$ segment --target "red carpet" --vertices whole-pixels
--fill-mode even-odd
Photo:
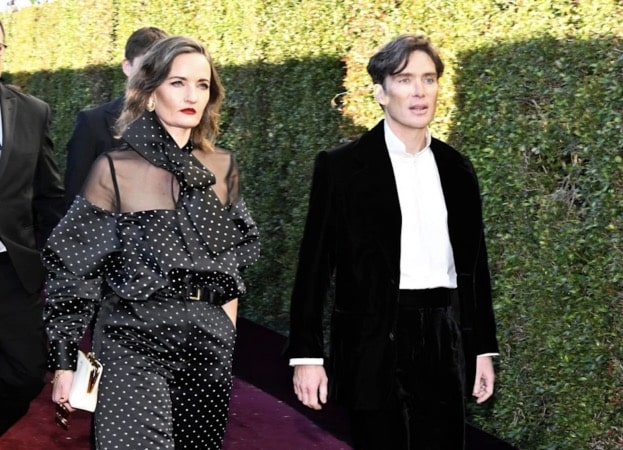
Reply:
[[[291,382],[291,370],[281,355],[285,337],[241,317],[238,322],[238,335],[234,359],[234,386],[231,399],[229,420],[223,450],[350,450],[346,416],[342,408],[329,404],[321,411],[313,411],[299,403],[293,393]],[[54,421],[55,406],[51,402],[51,384],[47,383],[40,395],[32,402],[28,413],[0,438],[0,450],[89,450],[90,414],[78,411],[71,414],[69,431],[62,430]],[[467,431],[467,450],[515,450],[511,446],[469,425]]]
[[[277,400],[261,390],[236,378],[230,408],[230,415],[225,440],[224,450],[296,450],[314,449],[327,450],[350,449],[351,447],[320,428],[304,416],[286,404]]]
[[[230,416],[223,450],[272,450],[313,449],[332,450],[349,449],[349,446],[321,429],[311,421],[284,403],[279,401],[252,385],[236,378],[234,382],[230,407]],[[70,415],[70,428],[67,432],[54,423],[55,406],[50,402],[51,386],[49,382],[38,398],[32,402],[29,412],[19,422],[0,438],[0,450],[89,450],[90,414],[79,410]]]
[[[286,363],[278,357],[283,344],[281,336],[241,318],[238,325],[238,337],[234,359],[241,363],[234,366],[235,379],[231,399],[229,420],[223,450],[305,450],[310,449],[339,450],[352,448],[340,438],[321,428],[322,422],[318,424],[295,409],[290,377]],[[79,410],[71,414],[69,431],[62,429],[54,421],[55,406],[51,401],[51,384],[47,383],[40,395],[32,402],[28,413],[0,438],[0,450],[89,450],[89,439],[91,414]],[[272,387],[277,381],[281,393],[289,397],[286,402],[248,382],[264,387],[261,379],[257,379],[248,369],[258,370],[270,378]],[[238,365],[245,366],[243,376],[239,376]]]
[[[0,450],[42,450],[46,449],[89,450],[90,413],[78,411],[70,415],[70,429],[66,431],[56,425],[54,418],[55,412],[55,406],[51,401],[51,384],[47,383],[40,395],[33,401],[27,414],[0,438]]]

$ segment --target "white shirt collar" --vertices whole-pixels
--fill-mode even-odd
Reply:
[[[414,156],[407,153],[405,144],[401,141],[391,129],[386,119],[384,122],[384,132],[385,140],[389,153],[397,155],[406,156],[404,155]],[[430,150],[430,146],[432,139],[430,129],[427,128],[426,133],[426,144],[422,151],[418,152],[418,155],[424,151]]]

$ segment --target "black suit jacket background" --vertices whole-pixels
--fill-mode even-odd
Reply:
[[[36,98],[16,91],[0,83],[0,103],[2,110],[3,143],[0,158],[0,239],[6,247],[10,258],[24,287],[28,292],[33,293],[40,289],[44,278],[44,270],[37,249],[59,220],[63,210],[63,190],[60,175],[54,158],[53,145],[50,134],[50,109],[47,104]]]
[[[122,96],[114,100],[94,108],[81,111],[77,116],[73,131],[67,146],[67,162],[65,176],[65,202],[68,208],[75,197],[81,190],[92,164],[99,155],[118,146],[121,141],[113,137],[115,123],[120,114],[123,105],[124,97]]]

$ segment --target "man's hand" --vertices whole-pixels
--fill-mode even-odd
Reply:
[[[476,403],[481,404],[490,398],[494,390],[495,376],[492,359],[490,356],[482,356],[477,357],[476,368],[476,376],[472,394],[476,399]]]
[[[293,379],[294,391],[300,401],[305,405],[315,410],[321,410],[322,404],[326,404],[328,392],[328,379],[323,365],[298,365],[294,367],[294,374]]]

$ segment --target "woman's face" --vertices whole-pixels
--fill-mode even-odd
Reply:
[[[177,56],[173,61],[170,72],[164,82],[156,88],[153,94],[153,98],[155,102],[155,111],[165,128],[171,135],[179,146],[185,145],[190,138],[191,130],[199,124],[210,97],[211,66],[206,57],[198,53],[185,53]]]

